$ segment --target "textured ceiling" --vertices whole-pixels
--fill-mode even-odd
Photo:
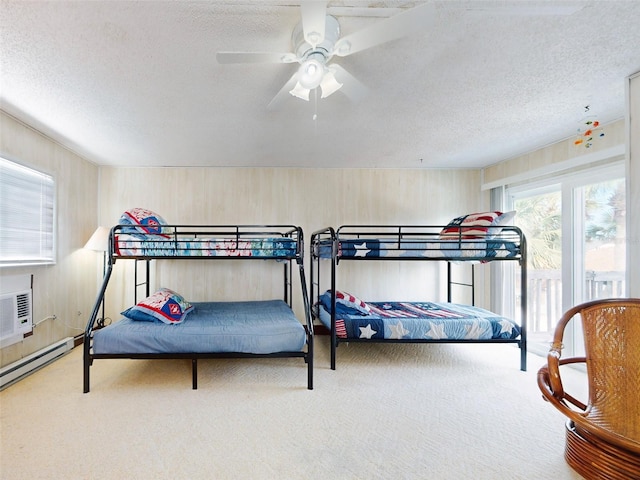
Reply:
[[[306,102],[290,96],[272,110],[266,106],[296,70],[297,64],[217,64],[216,51],[291,52],[291,32],[300,18],[300,1],[0,1],[0,108],[38,129],[95,163],[122,166],[253,166],[446,168],[480,167],[519,155],[574,135],[587,107],[605,123],[625,117],[625,78],[640,70],[640,1],[434,1],[434,20],[419,33],[335,60],[368,88],[367,96],[355,104],[339,91],[328,98]],[[329,12],[338,18],[343,36],[425,2],[389,1],[361,2],[329,1]],[[539,7],[569,5],[569,12],[549,14]]]

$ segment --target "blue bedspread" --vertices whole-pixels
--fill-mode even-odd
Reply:
[[[514,258],[521,252],[515,242],[496,239],[490,240],[477,239],[471,240],[441,240],[437,241],[429,240],[410,239],[399,241],[391,239],[351,239],[340,241],[338,245],[338,258],[351,258],[364,257],[368,258],[391,257],[400,258],[404,257],[441,258],[478,258],[482,259],[501,258]],[[331,258],[331,242],[327,240],[320,242],[316,254],[322,258]]]
[[[93,349],[94,354],[207,353],[232,352],[262,354],[301,351],[306,344],[306,333],[303,326],[296,317],[290,307],[282,300],[231,302],[193,302],[194,309],[180,324],[167,324],[159,322],[138,321],[125,318],[113,324],[94,332]]]
[[[366,302],[372,313],[368,315],[356,315],[336,314],[336,335],[341,338],[384,339],[424,339],[435,340],[444,339],[465,340],[516,339],[520,334],[520,327],[511,320],[478,307],[449,303],[421,302]],[[327,328],[331,328],[331,315],[324,307],[319,306],[320,319]]]

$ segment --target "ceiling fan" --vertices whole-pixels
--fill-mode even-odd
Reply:
[[[218,52],[216,56],[217,61],[222,64],[247,63],[299,63],[299,67],[269,104],[271,108],[289,95],[308,101],[310,92],[320,87],[321,98],[326,98],[339,90],[352,100],[357,102],[366,92],[366,87],[342,67],[333,61],[334,57],[344,57],[375,46],[427,29],[430,23],[435,22],[434,7],[432,3],[422,4],[375,23],[368,27],[348,35],[341,37],[339,22],[334,16],[327,14],[327,2],[317,1],[302,1],[301,6],[301,22],[297,24],[292,33],[293,52],[283,53],[257,52]]]

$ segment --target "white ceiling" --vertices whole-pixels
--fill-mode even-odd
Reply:
[[[291,52],[291,32],[300,18],[300,2],[279,0],[253,1],[0,1],[0,108],[98,164],[121,166],[248,166],[456,168],[485,166],[575,135],[587,105],[603,124],[625,117],[625,78],[640,70],[640,1],[434,1],[435,21],[422,32],[344,57],[333,59],[369,88],[366,98],[355,104],[339,91],[328,98],[305,102],[291,96],[271,111],[266,106],[296,70],[297,64],[217,64],[216,51]],[[331,1],[328,12],[337,16],[344,36],[425,2],[390,1]],[[572,14],[531,14],[559,4],[575,7]]]

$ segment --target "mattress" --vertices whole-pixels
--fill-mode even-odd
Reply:
[[[482,239],[464,240],[440,240],[436,241],[414,238],[399,241],[396,239],[357,239],[341,240],[338,244],[338,258],[372,258],[389,257],[396,258],[409,257],[414,258],[418,257],[427,258],[478,258],[482,259],[501,258],[513,258],[519,256],[520,250],[516,242],[498,239],[486,240]],[[322,258],[331,258],[331,240],[324,240],[319,243],[316,254]]]
[[[117,256],[194,257],[208,256],[229,257],[243,257],[294,258],[297,253],[297,241],[291,238],[283,237],[247,239],[239,241],[227,238],[223,239],[181,236],[174,239],[163,235],[146,234],[142,235],[134,234],[117,234],[116,239],[115,252]]]
[[[302,351],[306,342],[306,333],[304,327],[298,320],[289,306],[282,300],[231,302],[192,302],[194,309],[180,324],[167,324],[159,322],[139,321],[124,318],[113,324],[94,332],[93,347],[93,354],[151,354],[174,353],[242,353],[265,354],[283,352]]]
[[[336,335],[341,338],[378,339],[467,340],[516,339],[520,334],[520,326],[511,320],[478,307],[449,303],[425,302],[367,302],[371,313],[366,315],[336,314]],[[320,320],[327,328],[331,329],[331,315],[323,306],[318,305]]]

